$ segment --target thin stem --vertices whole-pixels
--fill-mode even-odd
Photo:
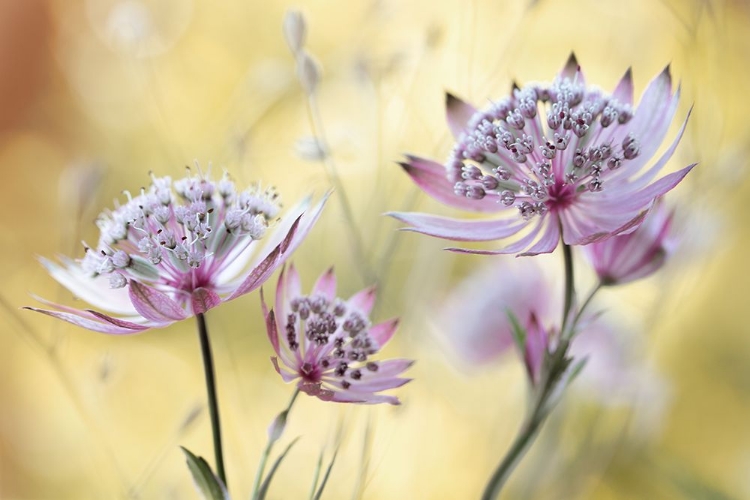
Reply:
[[[224,485],[228,489],[224,465],[220,424],[213,358],[204,314],[200,313],[196,315],[206,383],[211,424],[217,475]]]
[[[565,358],[569,344],[566,340],[562,339],[556,350],[551,354],[547,367],[543,372],[534,403],[528,414],[511,447],[498,465],[485,489],[482,500],[493,500],[497,497],[513,471],[528,450],[549,413],[548,401],[556,388],[561,376],[565,369]]]
[[[260,486],[268,459],[272,450],[273,446],[280,436],[280,433],[275,436],[273,434],[269,435],[269,439],[263,452],[255,478],[253,488],[252,499],[257,500],[260,490]],[[282,425],[285,427],[289,414],[296,399],[300,392],[299,388],[296,388],[285,410],[280,413],[274,420],[272,426],[278,425],[278,419],[281,417],[284,421]]]
[[[572,306],[575,288],[574,283],[574,271],[573,266],[572,251],[570,246],[563,243],[563,251],[564,261],[565,277],[564,306],[561,327],[561,332],[565,332],[570,311]]]
[[[573,321],[571,327],[567,333],[565,333],[565,338],[569,339],[573,337],[575,332],[574,328],[580,320],[585,310],[588,306],[593,298],[597,293],[604,285],[600,280],[592,290],[587,297],[576,314]]]
[[[564,302],[560,340],[554,351],[546,355],[539,384],[535,388],[534,394],[535,398],[526,418],[510,448],[495,470],[489,481],[483,494],[482,500],[492,500],[496,499],[508,479],[527,451],[540,430],[551,409],[549,401],[568,366],[567,352],[569,345],[569,339],[564,334],[572,306],[575,293],[573,259],[570,245],[563,244],[563,251],[565,275]],[[581,314],[575,316],[571,329],[572,331]]]
[[[364,246],[361,235],[354,217],[353,210],[345,189],[338,174],[338,170],[332,158],[316,99],[315,94],[307,94],[307,108],[312,130],[315,137],[323,151],[323,162],[329,181],[338,192],[343,212],[357,259],[362,271],[364,279],[368,282],[374,282],[376,278],[371,268],[364,250]]]
[[[493,475],[492,479],[483,493],[482,500],[494,500],[499,494],[503,486],[530,445],[539,430],[542,420],[540,419],[533,419],[526,422],[517,435],[513,443]]]

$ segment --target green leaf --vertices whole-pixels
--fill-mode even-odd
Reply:
[[[315,495],[314,500],[320,500],[324,490],[337,457],[338,451],[338,447],[337,447],[328,466],[319,488]]]
[[[311,489],[309,497],[309,500],[313,500],[317,487],[320,474],[322,468],[323,456],[323,451],[321,451],[317,463],[315,471],[313,476],[313,480]]]
[[[264,500],[268,490],[270,486],[271,481],[276,471],[285,457],[292,447],[299,439],[299,436],[292,441],[278,457],[269,471],[258,493],[257,500]]]
[[[198,457],[184,447],[180,447],[185,455],[187,463],[193,478],[196,488],[204,500],[231,500],[225,486],[221,481],[212,471],[209,465],[202,457]]]
[[[576,362],[570,371],[565,379],[564,383],[564,387],[567,388],[577,377],[581,372],[587,363],[589,358],[585,357]],[[573,359],[569,359],[567,363],[568,365]]]
[[[513,336],[513,339],[522,356],[526,353],[526,332],[520,324],[517,317],[515,315],[510,309],[506,309],[506,314],[511,324],[511,332]]]

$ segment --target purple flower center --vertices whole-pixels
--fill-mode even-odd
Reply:
[[[551,212],[555,212],[563,210],[573,203],[576,195],[574,186],[570,184],[556,182],[556,183],[551,186],[547,189],[548,197],[546,204]]]

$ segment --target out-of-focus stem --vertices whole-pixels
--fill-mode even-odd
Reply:
[[[260,487],[267,462],[274,444],[278,439],[278,437],[269,436],[268,441],[262,455],[255,478],[253,487],[252,500],[257,500],[260,491]],[[279,415],[284,414],[284,418],[287,419],[294,403],[300,391],[296,388],[285,410]],[[271,425],[275,425],[276,421]]]
[[[213,358],[204,314],[198,313],[196,317],[201,348],[206,383],[214,449],[216,471],[219,478],[227,489],[228,489],[224,465],[219,412],[214,369]]]
[[[320,115],[315,94],[307,94],[307,108],[312,130],[323,152],[323,163],[327,177],[338,193],[338,197],[340,201],[350,237],[357,260],[358,267],[361,271],[363,279],[368,283],[374,283],[376,279],[365,252],[361,234],[357,227],[350,201],[339,175],[337,167],[330,155],[330,149]]]
[[[574,328],[580,320],[585,310],[588,306],[593,298],[602,287],[604,286],[602,282],[599,282],[592,290],[582,304],[575,316],[571,328],[567,332],[563,332],[564,338],[570,339],[574,336],[575,332]]]

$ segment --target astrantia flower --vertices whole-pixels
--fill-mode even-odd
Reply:
[[[454,350],[470,365],[484,365],[496,362],[507,349],[514,345],[514,329],[511,314],[525,334],[523,349],[519,354],[524,364],[531,383],[535,384],[539,379],[545,352],[549,351],[550,342],[556,342],[556,331],[550,318],[558,312],[551,288],[537,264],[532,260],[508,262],[495,260],[478,269],[455,288],[440,308],[441,312],[438,317],[439,327]]]
[[[476,253],[519,253],[529,255],[552,252],[560,239],[567,245],[583,245],[631,230],[638,226],[655,199],[675,187],[694,165],[654,180],[673,154],[684,131],[687,119],[671,145],[657,161],[646,168],[663,141],[677,108],[679,89],[673,94],[669,66],[650,83],[636,110],[633,105],[633,86],[629,69],[611,95],[586,85],[583,73],[572,55],[564,69],[552,83],[533,83],[513,90],[512,95],[479,110],[449,94],[447,98],[448,125],[457,141],[445,165],[410,155],[402,166],[418,185],[434,198],[453,207],[476,212],[510,212],[506,218],[487,220],[459,220],[417,213],[390,214],[410,225],[407,229],[438,237],[461,241],[491,241],[518,235],[518,240],[504,248],[492,251],[454,250]]]
[[[325,199],[311,209],[309,198],[277,220],[281,208],[275,190],[253,186],[240,192],[226,175],[217,183],[202,175],[189,175],[173,183],[170,177],[152,177],[152,185],[134,197],[127,193],[129,201],[99,216],[100,238],[96,248],[86,248],[85,256],[79,261],[61,257],[62,266],[41,258],[52,277],[78,297],[104,312],[87,309],[80,310],[44,301],[52,310],[29,308],[91,330],[113,334],[128,334],[165,326],[197,314],[201,314],[225,301],[232,300],[257,288],[284,262],[302,241],[319,216]]]
[[[670,232],[672,224],[673,213],[667,209],[663,203],[658,203],[648,215],[641,226],[631,233],[616,236],[584,247],[584,253],[594,268],[601,282],[606,285],[622,284],[651,275],[663,266],[668,256],[673,252],[676,245],[676,239]]]
[[[481,365],[495,362],[500,355],[513,345],[512,326],[507,312],[511,311],[523,327],[529,326],[532,317],[547,319],[558,312],[552,305],[552,292],[538,266],[530,259],[510,262],[502,261],[480,267],[469,277],[457,285],[451,292],[446,301],[439,306],[438,327],[447,334],[446,338],[450,343],[450,350],[472,365]]]
[[[532,259],[510,261],[500,258],[486,261],[452,290],[446,300],[438,307],[437,326],[447,342],[451,351],[459,354],[464,366],[483,367],[499,363],[505,353],[514,346],[512,327],[508,311],[512,313],[526,334],[524,351],[519,354],[532,385],[539,381],[545,351],[553,350],[559,334],[559,315],[561,304],[542,268]],[[568,351],[573,360],[572,366],[586,357],[587,362],[575,385],[588,396],[606,404],[623,404],[632,400],[644,386],[646,373],[653,374],[655,387],[663,382],[645,365],[637,359],[634,344],[637,338],[627,338],[627,342],[623,341],[623,332],[612,322],[596,313],[584,314]]]
[[[304,392],[325,401],[364,403],[381,403],[400,404],[395,396],[378,394],[382,391],[399,387],[411,380],[399,377],[414,361],[403,359],[376,361],[371,358],[393,337],[399,321],[392,320],[374,325],[370,325],[369,316],[375,300],[375,289],[369,288],[361,291],[345,301],[336,297],[336,279],[332,268],[319,278],[310,295],[302,295],[299,276],[294,267],[290,267],[287,272],[282,272],[277,286],[275,310],[269,311],[264,300],[263,307],[269,337],[277,357],[271,357],[274,366],[285,382],[298,381],[297,387]]]

